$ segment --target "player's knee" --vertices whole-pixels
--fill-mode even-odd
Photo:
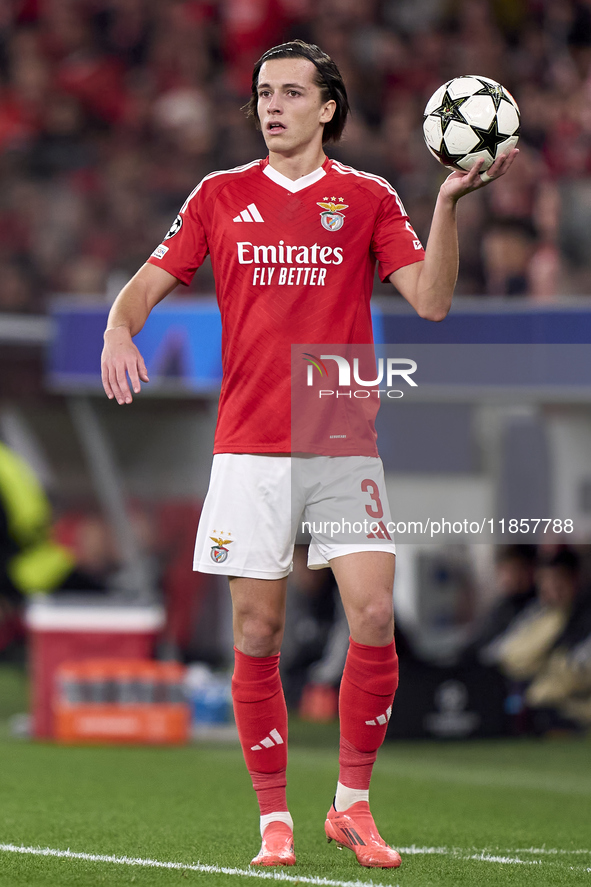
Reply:
[[[271,615],[253,613],[246,615],[235,623],[235,641],[241,650],[251,656],[267,656],[276,654],[280,648],[283,635],[283,624],[281,620]]]
[[[381,600],[372,600],[365,603],[356,608],[352,618],[359,628],[365,633],[369,632],[379,637],[378,643],[386,643],[393,630],[393,610],[391,598]],[[386,640],[382,640],[385,636]]]
[[[376,628],[389,630],[393,624],[393,609],[391,600],[375,602],[369,604],[365,610],[364,615],[365,620],[370,624],[375,626]]]

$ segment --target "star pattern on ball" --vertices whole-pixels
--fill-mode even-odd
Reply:
[[[444,132],[451,121],[455,120],[462,123],[466,123],[459,110],[461,106],[466,101],[467,97],[465,96],[454,99],[446,92],[443,98],[441,106],[432,112],[432,116],[437,116],[441,118],[442,122],[442,128]]]
[[[502,99],[506,98],[502,87],[500,84],[483,84],[483,88],[474,94],[477,95],[487,95],[491,97],[494,103],[495,111],[498,111]]]
[[[473,148],[473,152],[478,152],[484,150],[488,150],[494,160],[496,156],[496,151],[499,144],[507,140],[507,135],[499,133],[496,114],[492,123],[488,130],[484,130],[473,126],[472,128],[474,132],[479,138],[479,143]]]

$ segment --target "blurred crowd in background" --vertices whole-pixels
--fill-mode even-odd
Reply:
[[[591,2],[585,0],[171,0],[4,0],[0,5],[0,311],[42,313],[51,293],[112,297],[160,241],[188,193],[205,174],[265,156],[264,143],[240,109],[248,98],[253,62],[270,46],[296,36],[317,43],[335,59],[345,77],[353,112],[342,143],[328,151],[341,161],[384,176],[398,189],[416,230],[425,241],[437,191],[447,171],[427,152],[422,135],[422,110],[439,84],[463,73],[479,74],[499,80],[513,93],[523,114],[519,161],[505,179],[462,202],[460,216],[462,257],[458,294],[479,296],[526,296],[543,302],[591,293]],[[190,288],[193,294],[213,293],[212,273],[205,266]],[[378,283],[377,292],[392,292]]]

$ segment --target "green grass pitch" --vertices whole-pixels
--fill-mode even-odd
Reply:
[[[336,781],[337,728],[293,724],[288,777],[288,796],[295,823],[297,866],[287,869],[256,870],[248,877],[248,862],[259,848],[258,811],[238,747],[197,745],[179,749],[102,747],[64,747],[11,739],[3,719],[21,704],[19,675],[3,668],[0,683],[0,887],[41,887],[47,885],[167,885],[193,883],[208,887],[264,884],[277,871],[291,883],[346,885],[369,883],[407,887],[452,887],[456,885],[591,885],[591,743],[587,740],[518,741],[467,743],[390,743],[381,750],[370,795],[375,818],[386,840],[403,851],[403,865],[396,871],[359,868],[353,855],[326,843],[322,825]],[[135,864],[14,852],[18,848],[51,848],[58,851],[139,860]],[[179,864],[176,868],[148,867],[139,859]]]

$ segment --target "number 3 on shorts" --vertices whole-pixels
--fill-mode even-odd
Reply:
[[[361,483],[361,491],[369,493],[369,494],[373,504],[365,504],[365,510],[369,516],[378,519],[382,518],[384,513],[380,498],[378,485],[373,481],[369,479],[364,479]]]

